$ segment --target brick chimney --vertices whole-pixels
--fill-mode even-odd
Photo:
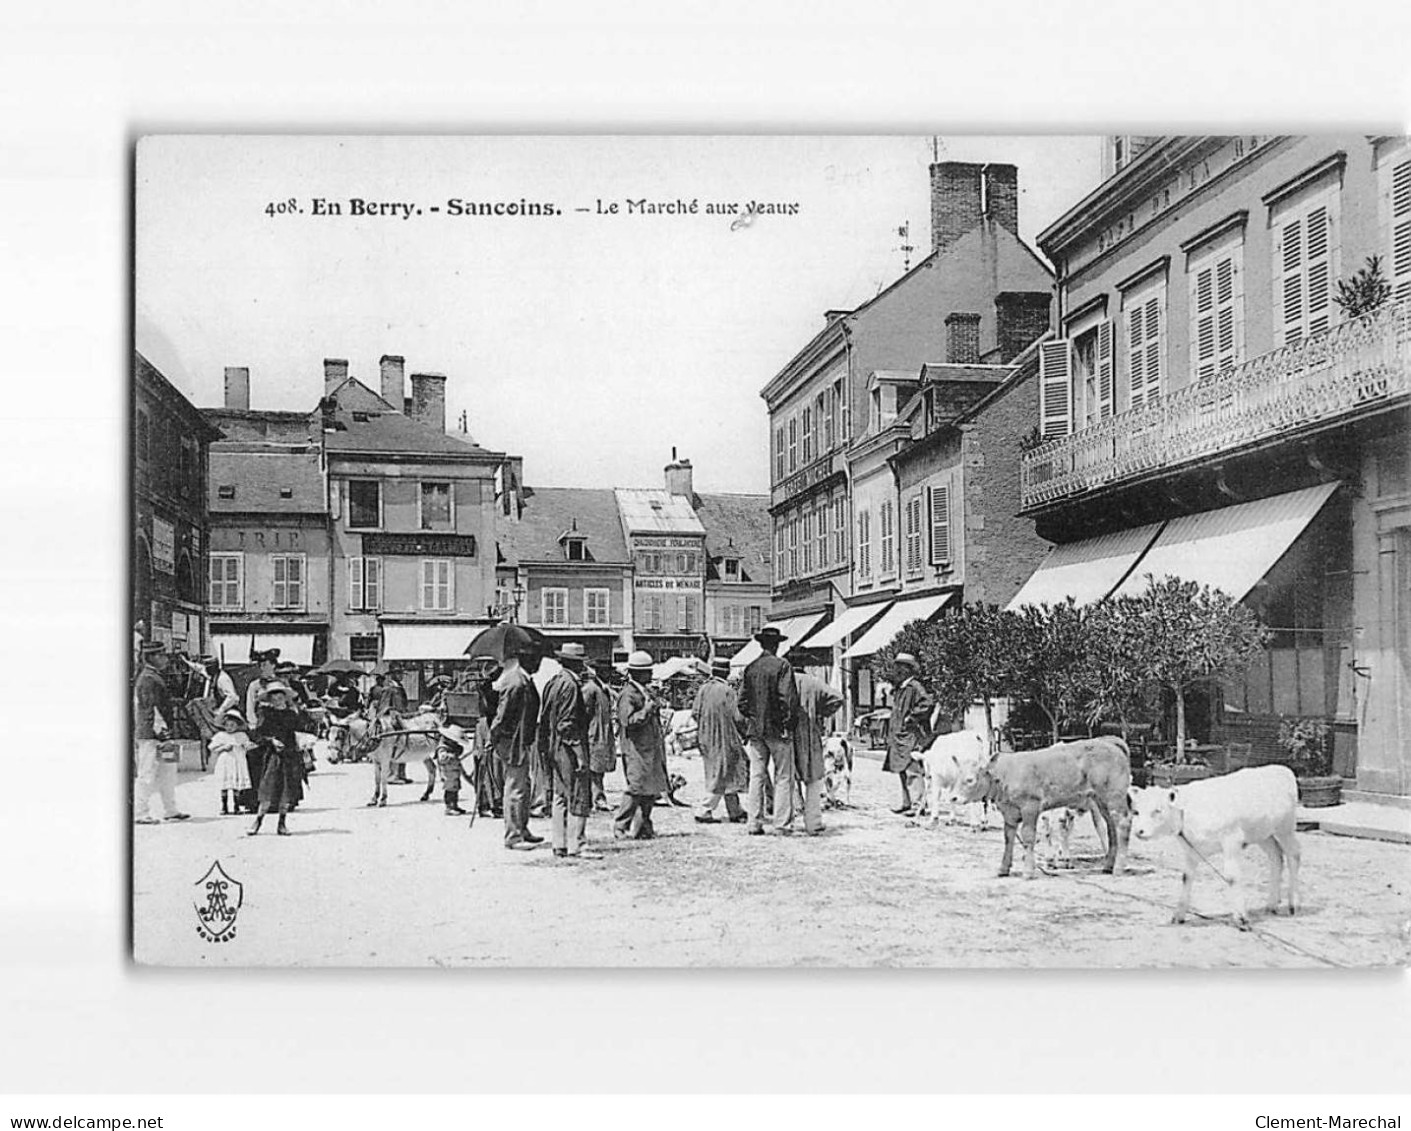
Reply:
[[[1053,296],[1046,292],[1004,292],[996,296],[997,343],[1000,363],[1007,364],[1049,329],[1050,311]]]
[[[446,378],[444,374],[430,373],[416,373],[411,376],[412,395],[409,401],[408,414],[411,418],[440,432],[445,432],[445,394]]]
[[[380,396],[396,411],[403,411],[405,395],[404,386],[405,358],[398,355],[383,355],[380,359]]]
[[[248,367],[240,367],[226,366],[224,372],[224,407],[229,410],[249,411],[250,406],[250,377]]]
[[[946,334],[946,362],[957,364],[974,364],[980,362],[980,330],[981,316],[977,313],[951,313],[945,318]]]
[[[987,217],[1017,236],[1018,232],[1018,168],[1011,164],[986,164],[983,170],[985,189],[985,213]]]
[[[981,173],[983,166],[971,163],[948,161],[930,165],[932,246],[933,252],[942,250],[979,225],[982,217],[981,200]]]
[[[672,461],[665,466],[665,488],[668,494],[675,496],[683,496],[689,499],[693,498],[693,469],[689,459],[677,459],[676,449],[672,448]]]
[[[348,378],[348,361],[344,359],[325,358],[323,362],[324,370],[324,397],[330,396],[336,388]]]

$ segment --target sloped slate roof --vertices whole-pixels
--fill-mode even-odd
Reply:
[[[328,511],[317,451],[231,450],[215,444],[209,453],[209,509],[211,513],[283,513],[322,514]],[[234,487],[234,498],[220,498],[221,486]],[[291,493],[288,498],[281,493],[286,489]]]
[[[714,580],[719,575],[714,562],[725,555],[728,546],[733,546],[731,553],[739,555],[746,581],[770,582],[770,551],[772,523],[768,510],[770,496],[747,494],[703,494],[695,496],[695,511],[706,531],[707,556],[712,562],[707,576]]]
[[[345,409],[341,406],[332,414],[337,427],[325,433],[325,448],[332,453],[391,452],[413,455],[447,455],[465,457],[483,456],[488,459],[497,459],[503,454],[490,452],[464,437],[458,438],[396,412],[376,413]]]
[[[671,494],[663,489],[619,488],[615,491],[623,525],[628,532],[650,534],[701,534],[705,531],[695,512],[689,499]]]
[[[536,488],[526,495],[522,516],[518,521],[497,516],[497,542],[506,564],[517,564],[522,561],[562,561],[567,559],[560,537],[576,525],[577,532],[585,537],[585,548],[591,560],[598,563],[628,564],[631,560],[619,517],[616,497],[613,489],[557,488]]]

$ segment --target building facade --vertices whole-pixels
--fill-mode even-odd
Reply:
[[[676,489],[616,489],[615,494],[622,528],[633,563],[633,646],[650,652],[657,660],[670,656],[695,654],[702,647],[705,636],[705,603],[706,546],[705,531],[688,495],[682,492],[678,483]]]
[[[1191,704],[1197,738],[1247,741],[1256,754],[1272,752],[1280,720],[1311,717],[1328,721],[1335,735],[1335,767],[1369,794],[1411,794],[1411,610],[1407,602],[1411,515],[1407,414],[1411,388],[1411,147],[1403,137],[1172,137],[1153,141],[1040,236],[1039,244],[1059,269],[1060,335],[1040,346],[1038,425],[1044,442],[1022,458],[1022,509],[1055,548],[1015,600],[1098,599],[1143,588],[1146,576],[1172,574],[1218,586],[1256,610],[1275,633],[1271,647],[1245,676]],[[1338,304],[1339,290],[1375,256],[1392,294],[1374,313],[1355,318]]]
[[[206,505],[209,445],[222,435],[142,354],[134,352],[133,379],[133,439],[132,622],[145,638],[191,654],[200,653],[205,638],[207,613],[204,583],[209,530]]]
[[[764,625],[771,601],[771,527],[768,496],[748,494],[696,494],[692,488],[690,460],[680,460],[674,484],[688,492],[705,533],[704,632],[710,639],[713,656],[735,656]]]

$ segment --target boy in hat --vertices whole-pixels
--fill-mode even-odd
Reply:
[[[134,792],[134,804],[137,824],[157,824],[149,813],[153,792],[160,794],[165,820],[186,820],[189,815],[178,810],[175,797],[177,762],[167,759],[160,747],[161,741],[168,735],[170,722],[173,718],[170,696],[162,673],[167,663],[166,647],[160,643],[143,643],[140,649],[142,663],[134,684],[134,736],[136,744],[136,778]]]
[[[649,689],[653,665],[652,655],[644,651],[634,651],[628,659],[628,679],[618,697],[616,709],[626,782],[622,803],[615,816],[614,836],[646,839],[655,836],[651,815],[654,799],[669,790],[660,708]]]
[[[463,758],[470,748],[474,737],[458,725],[447,723],[437,728],[441,736],[436,755],[444,786],[445,815],[466,815],[467,811],[458,805],[459,789],[462,778],[474,786],[474,780],[464,769]]]
[[[913,814],[912,786],[915,787],[917,803],[924,797],[923,770],[914,755],[926,748],[931,738],[929,723],[934,703],[933,698],[918,678],[919,664],[915,656],[909,653],[899,653],[894,659],[894,678],[897,689],[893,700],[884,771],[899,774],[902,802],[893,812],[906,816]]]
[[[785,639],[775,626],[767,626],[754,636],[763,651],[745,669],[739,697],[739,708],[747,723],[747,747],[750,763],[748,822],[750,835],[763,835],[763,815],[766,783],[772,782],[774,796],[773,821],[775,835],[789,835],[792,831],[795,798],[793,734],[798,710],[797,686],[791,666],[777,655],[778,646]]]
[[[728,683],[731,665],[728,657],[717,657],[711,664],[711,678],[699,688],[691,711],[697,722],[707,800],[694,818],[699,823],[718,823],[713,811],[724,799],[728,818],[733,823],[741,823],[747,819],[739,800],[739,794],[748,789],[748,756],[742,739],[747,724],[739,711],[737,693]]]
[[[543,689],[538,725],[538,747],[546,759],[553,853],[558,858],[581,857],[587,818],[591,808],[587,721],[579,679],[585,660],[585,650],[582,644],[567,642],[554,655],[560,667]]]

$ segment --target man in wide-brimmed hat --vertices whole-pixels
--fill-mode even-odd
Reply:
[[[506,657],[501,674],[494,684],[494,691],[498,697],[495,716],[490,728],[490,739],[503,771],[504,790],[503,805],[505,828],[505,847],[511,849],[531,849],[544,839],[528,831],[530,762],[536,751],[540,696],[530,676],[538,669],[541,657],[533,645],[527,644]]]
[[[639,650],[631,653],[628,660],[628,679],[617,699],[616,713],[619,726],[626,783],[622,802],[614,818],[614,836],[648,840],[656,835],[651,816],[655,797],[668,792],[669,784],[666,769],[665,741],[661,725],[660,707],[648,688],[652,677],[653,659],[649,653]]]
[[[168,661],[166,646],[155,641],[140,645],[141,664],[134,685],[134,736],[136,747],[136,774],[134,790],[135,817],[138,824],[157,824],[150,812],[152,794],[158,793],[162,802],[164,820],[186,820],[189,815],[178,810],[175,795],[177,763],[161,744],[168,737],[173,719],[171,699],[162,673]]]
[[[766,782],[772,780],[774,793],[773,828],[775,835],[790,835],[794,818],[794,755],[792,739],[798,708],[797,688],[791,666],[776,654],[785,638],[775,626],[765,626],[755,637],[762,652],[746,667],[739,695],[739,708],[747,723],[747,749],[750,761],[750,775],[748,801],[748,833],[763,836],[763,813]]]
[[[697,725],[707,798],[694,820],[701,823],[716,823],[715,808],[724,800],[729,821],[739,824],[747,819],[740,802],[739,794],[748,789],[748,756],[743,739],[747,723],[738,708],[738,695],[728,682],[731,666],[729,657],[717,657],[711,663],[711,678],[699,688],[692,709]]]
[[[902,801],[892,812],[908,816],[913,813],[913,806],[924,798],[921,764],[915,756],[925,749],[931,739],[930,718],[935,701],[918,678],[920,666],[914,655],[902,651],[894,659],[894,682],[896,689],[892,704],[884,771],[899,774]]]
[[[582,853],[587,818],[591,809],[587,720],[579,679],[586,659],[584,645],[568,641],[554,654],[560,668],[547,683],[542,691],[538,730],[540,750],[545,757],[548,774],[547,789],[551,814],[551,838],[554,855],[559,858],[580,857]]]

